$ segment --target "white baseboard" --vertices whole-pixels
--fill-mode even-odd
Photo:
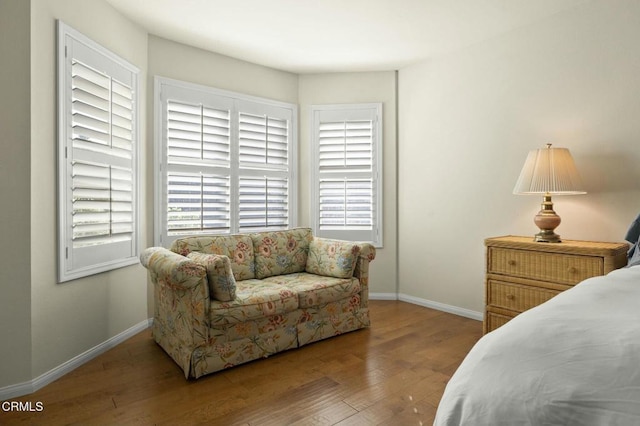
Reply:
[[[372,300],[398,300],[398,297],[396,293],[369,293],[369,299]]]
[[[30,381],[0,388],[0,402],[13,398],[29,394],[34,392],[49,384],[101,354],[123,342],[138,333],[151,326],[153,319],[147,319],[122,332],[102,343],[84,352],[34,379]]]
[[[422,306],[453,314],[464,317],[480,321],[482,321],[484,317],[483,313],[437,302],[419,298],[401,293],[398,296],[398,300]]]
[[[419,298],[401,293],[400,294],[392,293],[369,293],[369,300],[397,300],[414,304],[457,315],[476,320],[482,321],[484,316],[483,313],[437,302]]]

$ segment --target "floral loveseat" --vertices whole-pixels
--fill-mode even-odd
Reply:
[[[355,243],[314,237],[310,229],[298,228],[290,230],[227,236],[195,236],[176,240],[170,250],[158,247],[147,248],[140,256],[141,262],[148,270],[154,289],[155,310],[152,333],[155,340],[183,370],[186,377],[197,378],[207,374],[326,338],[369,326],[368,295],[368,268],[375,255],[375,247],[366,243]]]

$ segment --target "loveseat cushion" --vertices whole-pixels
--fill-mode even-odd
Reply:
[[[360,246],[356,243],[339,240],[335,240],[315,237],[310,243],[307,262],[305,271],[310,273],[329,277],[344,278],[352,277],[355,266],[360,250]]]
[[[185,256],[194,251],[203,253],[223,255],[229,257],[231,263],[231,267],[236,281],[255,278],[254,250],[252,240],[249,235],[232,235],[228,236],[200,236],[186,237],[175,240],[172,245],[170,250]]]
[[[237,323],[268,316],[290,312],[298,309],[298,296],[290,289],[275,283],[254,279],[237,281],[236,296],[234,300],[226,302],[212,300],[210,307],[210,319],[212,327]]]
[[[262,280],[267,283],[273,283],[289,289],[298,295],[298,304],[300,308],[306,308],[336,301],[348,298],[359,293],[361,288],[358,278],[340,278],[321,276],[302,272],[286,275],[273,276]]]
[[[263,232],[251,234],[255,253],[255,278],[260,279],[276,275],[287,274],[304,271],[307,263],[307,255],[310,241],[313,239],[311,228],[295,228],[290,230],[269,232]]]
[[[223,255],[208,254],[199,252],[190,252],[187,257],[197,263],[205,267],[207,271],[207,280],[211,297],[220,301],[230,301],[235,299],[236,291],[236,282],[231,268],[231,264],[229,258]]]

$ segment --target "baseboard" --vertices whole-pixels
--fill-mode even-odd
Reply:
[[[418,305],[453,314],[480,321],[483,321],[484,316],[483,313],[437,302],[419,298],[401,293],[400,294],[392,293],[369,293],[369,300],[397,300]]]
[[[123,342],[129,338],[151,326],[153,319],[147,319],[122,332],[115,336],[56,367],[49,371],[30,381],[0,388],[0,402],[13,398],[26,395],[34,392],[49,384],[101,354]]]
[[[398,296],[398,300],[422,306],[445,312],[468,318],[480,321],[482,321],[484,317],[483,313],[437,302],[419,298],[401,293]]]
[[[369,300],[398,300],[398,297],[396,293],[369,293]]]

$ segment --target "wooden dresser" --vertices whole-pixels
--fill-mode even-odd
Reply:
[[[532,237],[506,236],[485,239],[486,248],[485,315],[483,329],[487,333],[501,326],[520,313],[538,305],[587,278],[606,274],[627,264],[627,251],[629,247],[626,243],[615,243],[566,240],[560,243],[546,243],[534,242]]]

